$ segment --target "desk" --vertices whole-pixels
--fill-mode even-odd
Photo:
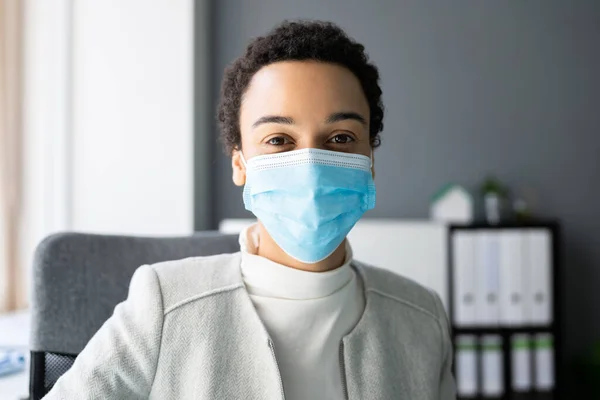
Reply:
[[[11,375],[0,377],[0,400],[16,400],[28,397],[29,373],[29,345],[30,317],[28,311],[20,311],[14,313],[0,314],[0,347],[7,347],[19,349],[25,353],[26,359],[26,371]]]

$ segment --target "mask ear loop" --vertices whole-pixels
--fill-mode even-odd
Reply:
[[[243,166],[244,164],[245,169],[247,169],[247,165],[246,161],[242,152],[240,150],[239,154],[240,152],[240,156]]]
[[[371,161],[370,166],[371,170],[373,167],[373,158],[374,152],[373,148],[371,148],[371,152],[370,161]]]

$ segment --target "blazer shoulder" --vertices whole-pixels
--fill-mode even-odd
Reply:
[[[166,314],[179,306],[204,297],[230,290],[236,289],[243,286],[240,269],[241,253],[233,253],[207,256],[194,257],[157,263],[150,266],[157,273],[163,300],[163,309]]]
[[[438,320],[444,315],[443,307],[439,296],[432,290],[422,285],[411,279],[386,269],[373,266],[359,262],[355,262],[365,281],[365,290],[370,291],[394,300],[406,307],[410,307],[435,319]]]

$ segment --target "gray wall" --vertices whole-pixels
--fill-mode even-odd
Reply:
[[[487,173],[493,173],[515,189],[524,188],[536,191],[536,210],[541,216],[558,218],[564,223],[564,299],[561,306],[566,318],[566,352],[570,355],[578,354],[600,337],[600,274],[600,160],[600,1],[501,0],[496,1],[348,0],[215,0],[212,4],[213,38],[212,79],[215,105],[223,67],[242,53],[249,38],[262,34],[279,21],[288,18],[315,18],[335,21],[364,45],[381,71],[386,113],[382,147],[376,152],[378,205],[369,217],[427,218],[429,197],[443,184],[456,181],[472,189]],[[248,217],[242,205],[241,190],[232,184],[229,160],[215,145],[213,165],[214,209],[212,224],[225,217]]]

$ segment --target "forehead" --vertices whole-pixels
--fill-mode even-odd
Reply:
[[[260,117],[266,114],[285,115],[296,119],[325,117],[333,112],[352,111],[368,116],[368,104],[360,83],[354,74],[346,68],[336,64],[312,61],[285,61],[271,64],[260,69],[253,77],[243,97],[240,113],[240,119],[243,127],[245,119]]]

